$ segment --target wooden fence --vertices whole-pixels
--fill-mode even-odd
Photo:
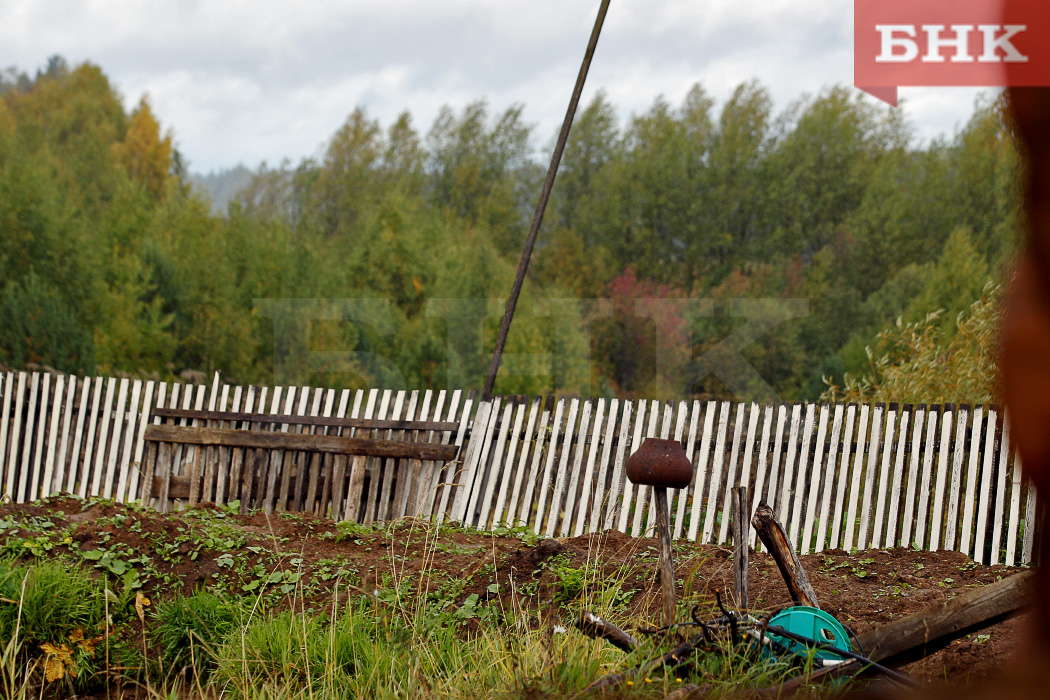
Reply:
[[[9,372],[0,376],[0,486],[8,498],[20,503],[62,492],[132,501],[140,498],[144,431],[153,407],[384,419],[456,421],[460,429],[442,439],[462,446],[459,459],[428,474],[429,494],[418,513],[483,528],[524,525],[545,536],[566,536],[613,528],[638,536],[651,532],[654,520],[647,486],[636,487],[623,477],[626,458],[649,436],[682,440],[696,471],[693,484],[671,496],[673,535],[703,542],[726,542],[728,531],[729,488],[735,485],[749,485],[755,508],[760,500],[771,503],[800,552],[906,546],[929,550],[955,549],[985,563],[1031,563],[1038,501],[1010,445],[1008,424],[998,407],[786,404],[765,405],[726,402],[622,400],[506,396],[479,403],[472,392],[370,390],[357,392],[291,387],[237,387],[214,382],[209,386],[109,378]],[[414,514],[389,507],[389,515]]]

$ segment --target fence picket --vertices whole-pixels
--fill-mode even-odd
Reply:
[[[1006,473],[1010,456],[1009,447],[1009,438],[1008,421],[1004,413],[999,454],[999,465],[996,471],[996,490],[991,551],[991,565],[999,564],[1001,552],[1003,523],[1006,493]]]
[[[960,545],[960,551],[967,555],[971,554],[974,522],[975,498],[980,465],[980,450],[983,407],[978,406],[975,410],[971,427],[970,454],[970,460],[966,483],[966,491]]]
[[[863,494],[861,501],[861,527],[856,546],[861,549],[867,548],[870,543],[869,535],[872,522],[873,508],[872,496],[874,492],[879,459],[880,448],[882,444],[882,419],[885,406],[877,403],[872,411],[872,419],[871,436],[869,441],[867,465],[865,471],[865,480]]]
[[[845,464],[840,465],[838,455],[843,419],[844,409],[842,405],[835,406],[830,445],[828,449],[824,480],[821,497],[821,506],[819,520],[819,528],[815,548],[817,552],[823,551],[827,538],[827,534],[831,510],[831,504],[836,473],[841,472],[839,483],[844,486],[845,482],[844,475],[847,470]],[[819,446],[817,452],[819,458],[823,451]],[[814,494],[813,499],[815,504],[816,499]],[[820,436],[823,437],[823,429]]]
[[[1022,485],[1022,475],[1019,456],[1014,455],[1011,483],[1010,509],[1007,530],[1006,555],[1005,564],[1013,567],[1016,563],[1017,544],[1021,535],[1019,531],[1020,525],[1020,505]]]
[[[830,535],[830,546],[833,550],[838,548],[843,524],[842,520],[843,510],[846,504],[846,491],[851,481],[851,450],[853,442],[853,435],[857,413],[855,404],[851,403],[846,407],[845,424],[845,432],[842,443],[842,453],[839,463],[838,473],[839,477],[834,503],[834,512]],[[849,496],[852,498],[852,491]]]
[[[725,454],[725,443],[731,408],[730,402],[724,401],[721,405],[715,449],[712,461],[707,499],[707,509],[700,543],[711,543],[714,530],[715,520],[721,477],[724,468]]]
[[[706,405],[704,426],[692,489],[693,496],[688,539],[692,541],[697,541],[700,523],[700,515],[703,502],[704,489],[706,481],[708,458],[709,458],[717,406],[716,401],[709,401]]]
[[[563,514],[561,521],[560,536],[564,537],[568,535],[572,525],[573,515],[578,505],[581,512],[585,509],[577,494],[580,486],[579,477],[583,468],[583,459],[588,447],[588,433],[592,411],[592,401],[587,400],[583,405],[578,432],[577,443],[567,492],[565,496]]]
[[[608,470],[615,440],[618,411],[620,403],[618,399],[612,399],[609,403],[609,411],[606,420],[605,434],[602,446],[602,456],[599,463],[598,473],[596,478],[591,508],[590,519],[588,523],[588,530],[592,532],[597,531],[600,526],[602,512],[606,505],[607,495],[604,499],[598,496],[602,493],[609,494],[612,489],[607,485],[610,477]]]
[[[531,400],[531,406],[528,410],[528,418],[524,432],[519,439],[519,426],[514,427],[514,441],[520,441],[520,451],[513,488],[503,521],[506,526],[513,527],[521,522],[517,515],[519,508],[519,497],[522,493],[521,488],[526,476],[528,469],[530,450],[535,443],[534,435],[538,418],[542,411],[543,399],[540,395]],[[519,413],[523,413],[529,401],[525,401],[520,405]]]
[[[790,428],[787,445],[787,451],[782,469],[779,507],[777,509],[779,521],[785,525],[789,524],[791,502],[792,482],[795,472],[795,460],[798,450],[798,443],[802,426],[801,404],[792,406]]]
[[[718,544],[724,544],[728,536],[729,518],[732,489],[736,485],[738,459],[740,455],[741,438],[743,433],[745,409],[745,403],[739,403],[737,409],[730,455],[729,468],[726,476],[722,509],[722,515],[718,538]]]
[[[980,492],[974,546],[974,560],[985,564],[984,560],[988,519],[988,510],[991,499],[991,489],[994,475],[995,457],[996,433],[998,425],[998,415],[996,410],[990,409],[988,413],[986,435],[983,452],[984,456],[984,462],[980,477]]]
[[[816,509],[820,493],[823,459],[830,409],[829,405],[821,405],[819,423],[816,443],[814,451],[812,475],[807,500],[806,514],[803,528],[800,552],[806,554],[810,553],[816,514]],[[828,462],[832,467],[826,470],[830,476],[834,476],[833,462],[830,454]],[[826,490],[830,493],[830,483]]]
[[[883,440],[882,458],[878,481],[878,494],[870,544],[871,548],[880,548],[885,522],[885,515],[887,492],[892,476],[892,465],[896,442],[894,438],[896,434],[895,427],[896,422],[897,404],[890,404],[887,411]]]
[[[900,505],[900,497],[903,486],[905,456],[907,451],[909,422],[912,415],[911,406],[902,406],[895,454],[893,475],[889,495],[889,504],[885,534],[884,546],[889,547],[897,546],[897,530]]]
[[[46,498],[51,495],[52,487],[55,476],[55,465],[56,449],[60,440],[59,436],[61,412],[64,403],[65,379],[64,375],[58,375],[56,378],[50,428],[48,432],[49,436],[47,443],[47,454],[44,465],[44,474],[39,486],[39,498]]]
[[[802,436],[802,443],[799,455],[797,472],[794,478],[794,489],[792,495],[792,514],[789,529],[789,540],[797,549],[799,542],[801,519],[801,509],[805,493],[807,471],[809,462],[810,447],[815,419],[815,405],[809,404],[806,410],[806,414]]]

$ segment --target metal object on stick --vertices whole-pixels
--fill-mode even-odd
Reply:
[[[675,578],[672,551],[672,541],[669,521],[667,488],[684,488],[692,481],[693,470],[681,444],[676,440],[646,438],[640,447],[627,461],[626,474],[633,483],[652,486],[656,519],[661,551],[659,570],[662,594],[662,624],[666,626],[674,623],[676,605]]]

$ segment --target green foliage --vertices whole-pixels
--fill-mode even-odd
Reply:
[[[233,631],[242,627],[248,619],[247,605],[238,599],[201,590],[190,596],[177,596],[169,600],[158,602],[153,615],[156,625],[153,634],[156,641],[162,650],[161,661],[170,670],[180,671],[184,666],[190,666],[194,674],[205,680],[215,668],[217,648]]]
[[[89,64],[71,67],[57,57],[33,78],[11,69],[0,77],[0,360],[15,367],[36,362],[72,372],[124,373],[169,379],[185,370],[219,372],[235,383],[304,383],[333,387],[479,388],[547,162],[520,105],[496,113],[484,102],[442,111],[422,136],[407,111],[387,126],[355,108],[316,158],[259,169],[221,217],[186,182],[184,160],[144,97],[129,114],[100,68]],[[836,383],[868,368],[864,349],[889,322],[917,323],[939,307],[944,343],[956,332],[952,321],[1010,261],[1020,233],[1019,156],[1004,121],[1004,102],[981,103],[956,137],[916,145],[901,112],[874,106],[839,86],[800,99],[778,114],[767,88],[753,80],[737,86],[721,106],[698,84],[676,105],[659,96],[648,110],[624,120],[600,91],[575,122],[506,350],[496,392],[711,398],[772,391],[783,400],[817,397],[825,373]],[[753,373],[734,382],[711,374],[707,354],[744,326],[739,300],[804,301],[809,314],[772,325],[738,351]]]
[[[880,332],[875,347],[867,349],[870,371],[862,376],[846,375],[843,386],[830,386],[823,398],[836,401],[883,401],[986,404],[997,400],[997,332],[1002,316],[1002,288],[989,283],[978,300],[972,303],[967,311],[958,313],[954,329],[946,331],[940,320],[944,309],[935,311],[920,320],[906,323],[900,319],[892,326]]]

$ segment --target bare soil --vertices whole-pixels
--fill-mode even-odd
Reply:
[[[106,502],[57,497],[39,504],[0,506],[0,520],[21,525],[4,531],[9,552],[16,539],[45,534],[54,546],[49,554],[83,559],[86,566],[104,567],[84,554],[101,548],[133,562],[147,596],[156,600],[205,587],[262,596],[274,608],[293,604],[322,609],[333,601],[333,587],[338,581],[349,595],[370,595],[399,588],[412,594],[445,590],[462,606],[472,594],[479,603],[496,598],[543,623],[571,624],[567,617],[575,572],[601,570],[598,580],[622,582],[621,606],[610,618],[627,628],[656,621],[659,607],[656,540],[632,538],[616,530],[570,538],[540,539],[513,533],[481,533],[407,519],[373,528],[355,527],[293,513],[244,515],[208,504],[170,515]],[[801,557],[823,608],[858,633],[1018,572],[1017,568],[978,565],[960,552],[896,550],[832,551]],[[964,683],[994,679],[1021,644],[1022,619],[1012,619],[952,643],[946,649],[905,669],[927,683]],[[679,597],[713,611],[716,590],[731,601],[732,548],[681,542],[675,545]],[[751,608],[768,610],[791,603],[771,557],[752,552],[749,571]]]

